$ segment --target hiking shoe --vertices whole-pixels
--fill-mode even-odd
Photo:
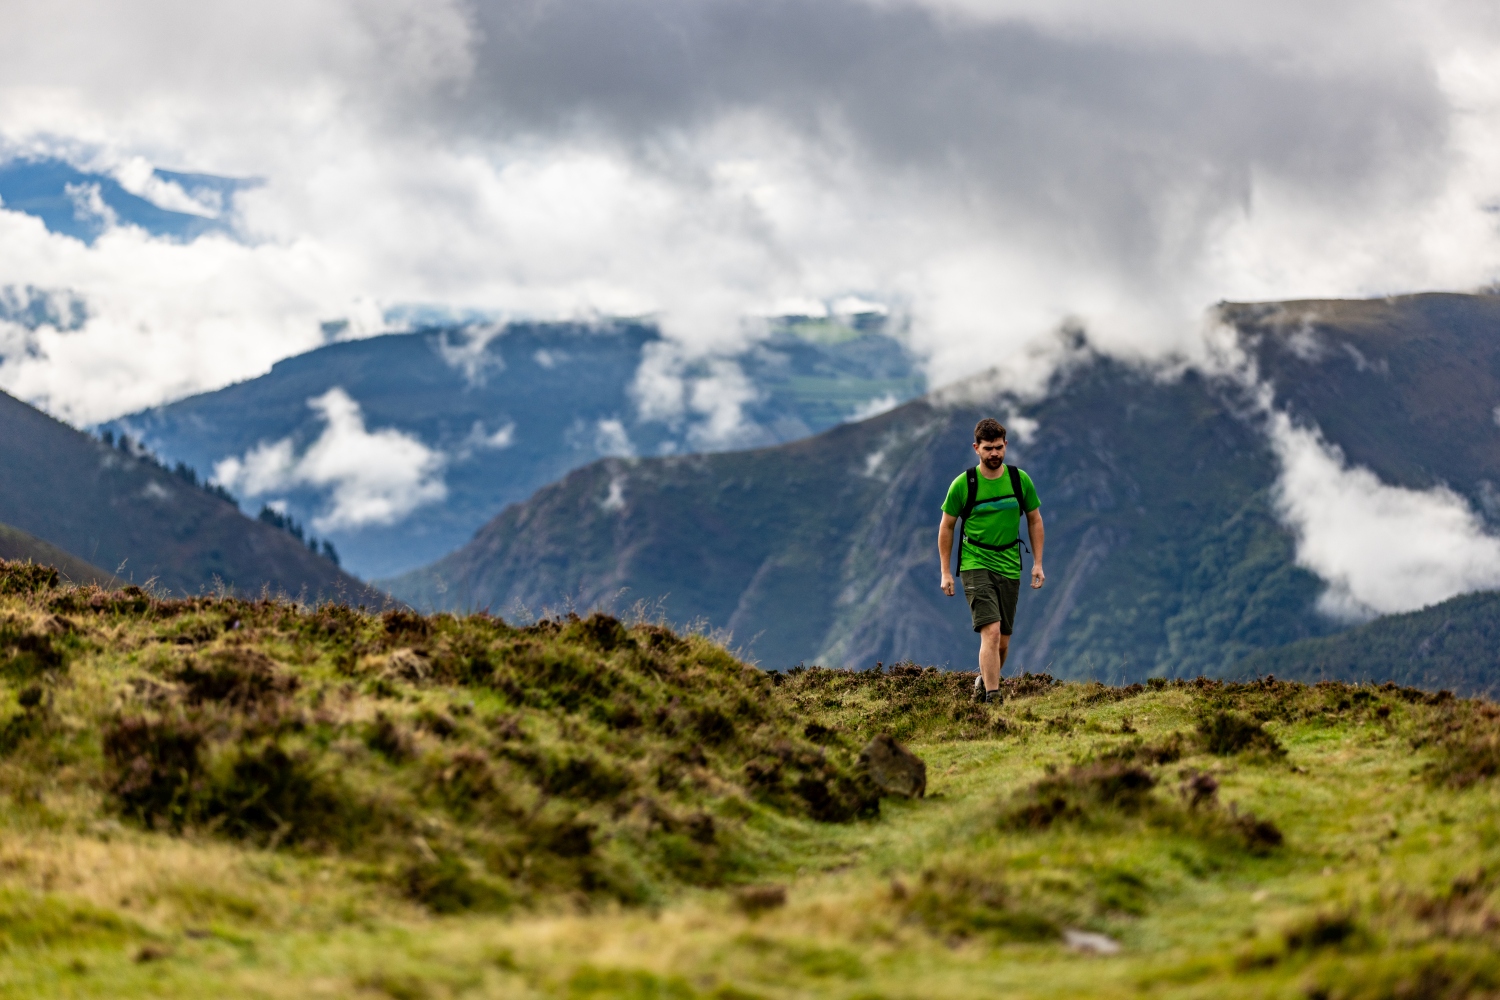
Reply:
[[[997,689],[995,690],[986,692],[985,699],[987,703],[996,705],[1003,704],[1004,700],[1004,696],[1003,689]]]

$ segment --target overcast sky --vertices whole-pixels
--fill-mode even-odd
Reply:
[[[656,313],[686,351],[721,351],[746,335],[745,317],[859,296],[902,310],[937,382],[998,361],[1023,382],[1041,369],[1023,346],[1076,319],[1107,349],[1145,353],[1195,349],[1205,308],[1220,299],[1350,295],[1480,286],[1500,274],[1500,51],[1494,4],[1361,2],[1138,3],[1001,0],[266,0],[262,2],[8,0],[0,51],[0,141],[10,155],[50,153],[116,176],[165,204],[177,194],[145,179],[148,165],[264,180],[237,200],[236,233],[178,245],[121,227],[88,248],[16,213],[0,211],[0,284],[72,289],[89,301],[92,319],[81,331],[0,332],[0,385],[83,423],[255,374],[320,342],[319,322],[348,317],[352,335],[379,331],[383,308],[430,302],[532,316]]]

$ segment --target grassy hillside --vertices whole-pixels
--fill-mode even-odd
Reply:
[[[93,584],[104,587],[123,587],[124,582],[107,572],[73,556],[56,547],[8,525],[0,524],[0,560],[38,563],[56,568],[63,579],[77,585]]]
[[[65,588],[34,568],[0,566],[0,991],[15,997],[368,997],[891,998],[1026,996],[1467,997],[1500,990],[1498,940],[1500,708],[1396,686],[1161,681],[1121,688],[1029,677],[1010,681],[1003,707],[968,701],[969,676],[902,664],[862,674],[814,669],[767,675],[743,666],[706,638],[599,617],[515,629],[495,619],[367,615],[342,609],[214,599],[157,601],[140,592]],[[927,797],[876,800],[854,751],[879,730],[892,730],[927,761]]]
[[[1231,676],[1245,678],[1268,674],[1311,683],[1335,679],[1368,680],[1378,678],[1431,689],[1448,688],[1460,694],[1494,698],[1500,695],[1500,592],[1482,592],[1460,596],[1417,612],[1386,616],[1339,634],[1299,642],[1253,654],[1236,665]]]
[[[250,595],[271,592],[383,604],[388,600],[287,534],[244,516],[235,505],[192,484],[152,462],[121,453],[0,391],[0,464],[5,478],[0,493],[0,520],[90,563],[111,569],[126,579],[181,595],[228,587]]]

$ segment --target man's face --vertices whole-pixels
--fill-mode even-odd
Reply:
[[[1003,466],[1006,449],[1006,442],[1003,438],[990,441],[976,442],[973,447],[981,462],[986,469],[994,472]]]

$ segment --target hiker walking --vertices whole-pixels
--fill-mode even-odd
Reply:
[[[1046,583],[1042,564],[1044,527],[1033,482],[1025,472],[1005,464],[1006,430],[996,419],[984,418],[975,426],[973,447],[980,463],[954,479],[943,504],[938,543],[941,562],[941,590],[949,597],[956,592],[951,569],[955,522],[962,520],[959,574],[971,612],[974,631],[980,633],[979,667],[984,701],[1001,701],[1000,680],[1014,624],[1021,577],[1020,520],[1024,513],[1033,556],[1031,587],[1038,590]]]

